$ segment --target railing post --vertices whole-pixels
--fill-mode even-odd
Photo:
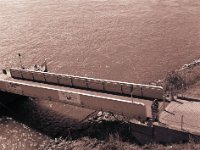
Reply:
[[[131,98],[133,104],[133,87],[132,85],[131,92]]]
[[[181,117],[181,130],[183,130],[183,114]]]
[[[167,97],[163,96],[163,110],[165,110],[166,104],[166,98]]]
[[[133,104],[133,92],[131,92],[131,98]]]

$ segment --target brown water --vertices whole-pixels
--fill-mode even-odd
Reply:
[[[113,0],[54,0],[50,1],[46,0],[0,0],[0,56],[2,67],[16,66],[19,64],[17,60],[17,53],[21,52],[23,55],[23,60],[24,64],[29,65],[43,61],[46,56],[50,70],[54,72],[65,73],[101,78],[134,82],[141,83],[163,78],[167,71],[178,68],[183,64],[189,62],[195,58],[200,57],[200,2],[195,0]]]
[[[17,57],[17,53],[22,53],[23,57],[23,64],[28,66],[37,63],[41,63],[46,57],[48,62],[49,68],[52,72],[62,73],[117,80],[140,83],[144,83],[163,78],[167,71],[179,68],[185,63],[191,62],[194,58],[200,58],[200,1],[196,0],[50,0],[0,0],[0,68],[15,66],[20,66]],[[17,125],[14,122],[8,121],[8,128],[21,130],[21,126]],[[2,134],[3,138],[10,138],[10,134]],[[6,129],[6,125],[1,127],[0,131]],[[37,142],[38,137],[33,136]],[[0,143],[4,142],[1,137]],[[20,137],[21,133],[16,136]]]

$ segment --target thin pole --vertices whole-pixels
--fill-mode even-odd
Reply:
[[[166,97],[164,95],[163,97],[164,105],[163,103],[164,107],[163,110],[165,110],[166,102]]]
[[[41,69],[39,70],[46,72],[48,72],[48,70],[46,58],[45,59],[44,61],[40,66]]]
[[[182,99],[183,97],[183,92],[184,94],[183,87],[184,89],[184,84],[182,82]]]
[[[45,67],[45,72],[48,72],[48,70],[46,58],[45,59],[45,63],[44,61]]]
[[[20,64],[22,70],[23,68],[22,62],[21,58],[21,54],[19,53],[18,53]]]
[[[133,104],[133,85],[131,91],[131,96],[132,102]]]
[[[133,92],[131,92],[131,96],[132,102],[133,104]]]
[[[183,114],[181,117],[181,130],[183,130]]]

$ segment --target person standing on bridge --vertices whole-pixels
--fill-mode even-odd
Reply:
[[[151,107],[152,117],[152,121],[154,122],[155,121],[159,121],[158,113],[159,111],[159,104],[158,99],[155,99],[152,103]]]

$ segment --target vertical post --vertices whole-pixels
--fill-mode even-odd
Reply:
[[[85,79],[87,89],[89,89],[89,87],[88,82],[89,82],[87,78],[86,77],[86,81]]]
[[[131,92],[131,98],[133,104],[133,87],[132,85]]]
[[[183,92],[184,94],[184,90],[183,87],[184,89],[184,84],[182,82],[182,99],[184,95]]]
[[[105,85],[104,81],[101,81],[103,88],[103,92],[105,92]]]
[[[18,53],[20,64],[21,69],[23,69],[22,60],[21,59],[21,55],[22,54]]]
[[[173,89],[174,91],[173,87],[170,87],[171,97],[171,101],[174,101],[174,92]]]
[[[163,96],[163,110],[165,110],[166,104],[166,98],[167,97]]]
[[[187,74],[185,69],[184,68],[184,72],[185,82],[184,80],[185,84],[185,89],[187,89]]]
[[[73,81],[73,77],[70,77],[71,84],[72,88],[74,86]]]
[[[181,117],[181,130],[183,130],[183,114]]]
[[[45,72],[49,72],[48,71],[47,61],[45,57],[45,63],[44,61],[45,65]]]
[[[133,104],[133,92],[131,92],[131,98]]]

